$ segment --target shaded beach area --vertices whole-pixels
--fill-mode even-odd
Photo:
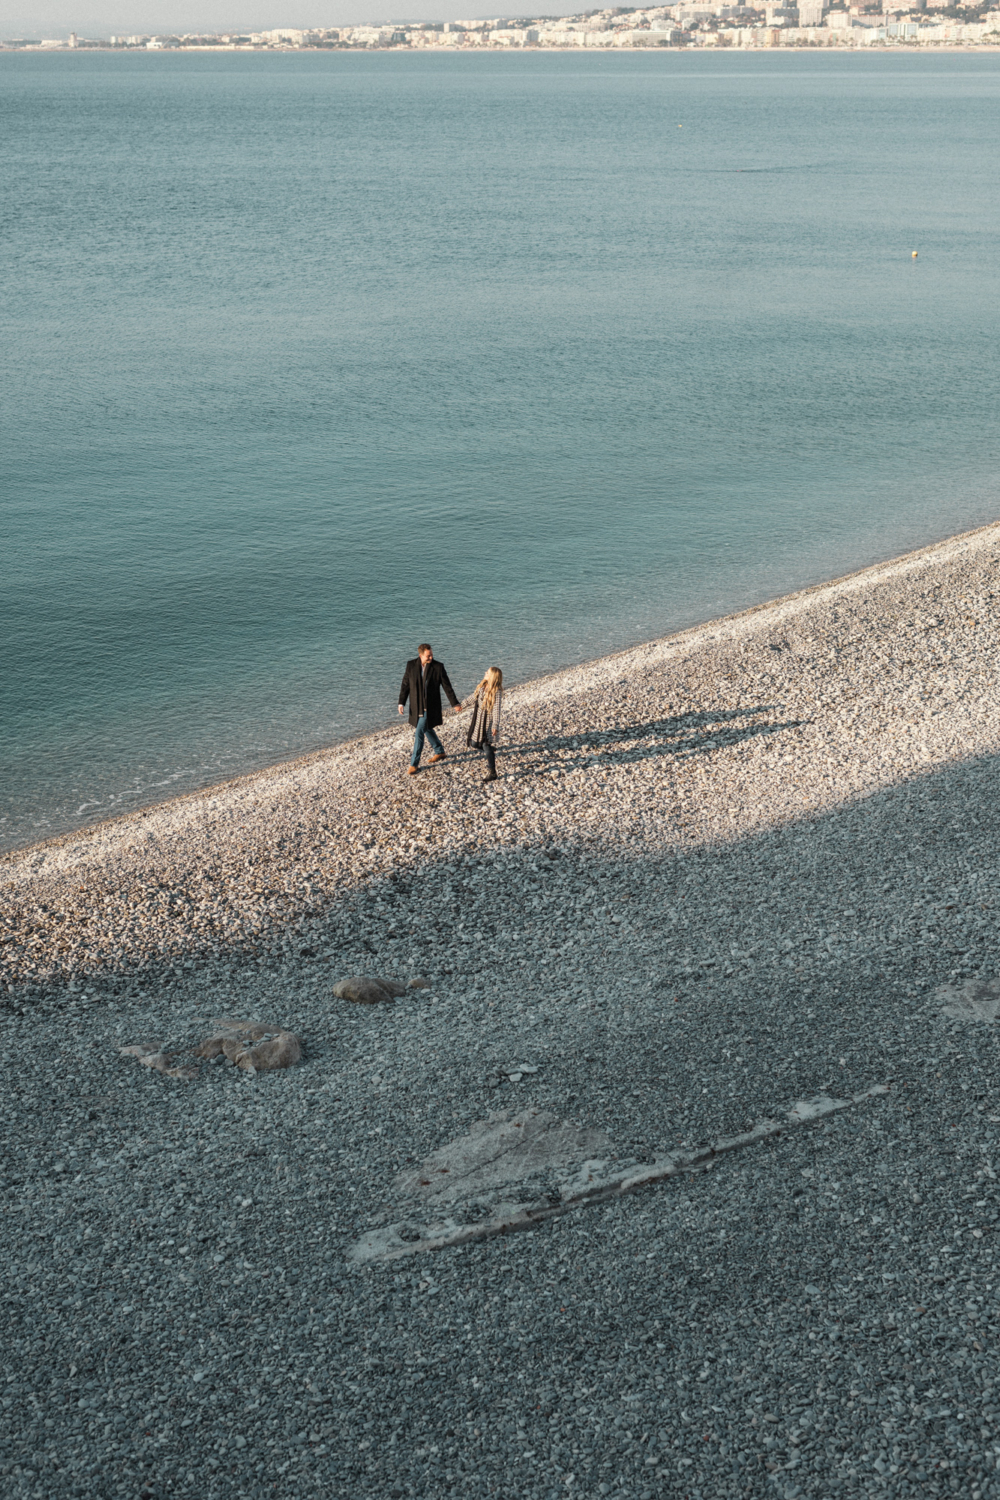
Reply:
[[[990,526],[838,581],[509,691],[497,783],[485,787],[458,717],[443,727],[448,760],[407,779],[409,731],[393,729],[0,860],[4,1034],[6,1425],[0,1468],[7,1494],[658,1496],[1000,1494],[997,1233],[1000,830],[1000,526]],[[119,1048],[180,1046],[220,1016],[275,1023],[302,1038],[304,1060],[283,1072],[255,1076],[212,1064],[190,1081],[159,1076]],[[402,992],[392,1003],[353,1006],[332,991],[348,975],[388,976]]]

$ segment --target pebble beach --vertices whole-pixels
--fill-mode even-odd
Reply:
[[[1000,524],[733,616],[508,690],[495,785],[465,746],[466,717],[445,717],[446,761],[406,777],[412,731],[400,726],[0,859],[3,1183],[0,1491],[12,1497],[463,1496],[537,1497],[1000,1496],[1000,1270],[996,1264],[1000,1122],[996,1017],[1000,1010]],[[256,1075],[216,1060],[169,1078],[121,1048],[188,1052],[220,1018],[261,1023],[301,1039],[302,1061]],[[541,1144],[498,1174],[481,1143],[521,1130]],[[333,991],[349,975],[394,980],[395,999],[355,1005]]]

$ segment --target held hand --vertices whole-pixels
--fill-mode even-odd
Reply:
[[[459,703],[454,706],[454,713],[461,713],[463,709],[463,704]]]
[[[404,705],[400,704],[398,707],[398,714],[403,715],[405,711]]]

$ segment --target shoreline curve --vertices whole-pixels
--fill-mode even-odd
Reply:
[[[683,860],[689,852],[754,840],[796,825],[807,833],[840,817],[840,838],[868,801],[936,770],[1000,753],[1000,523],[993,523],[821,584],[513,687],[506,698],[498,782],[485,789],[479,757],[464,747],[465,720],[449,717],[442,731],[448,758],[407,777],[411,731],[402,723],[6,854],[0,861],[0,989],[61,986],[85,976],[131,976],[165,965],[322,946],[353,954],[351,903],[365,890],[478,861],[511,866],[553,849],[603,863]],[[388,925],[385,951],[395,956],[400,935]]]
[[[704,632],[734,627],[761,615],[795,606],[830,591],[862,586],[905,571],[931,557],[1000,529],[1000,522],[991,522],[826,580],[804,586],[725,615],[717,616],[576,664],[567,665],[507,686],[507,696],[558,682],[569,674],[597,671],[625,658],[670,644],[693,645]],[[0,880],[2,884],[4,867],[32,854],[64,847],[68,843],[144,819],[151,813],[180,807],[233,790],[246,788],[264,778],[311,766],[352,747],[388,739],[400,733],[399,725],[389,724],[318,748],[272,761],[263,766],[109,816],[39,840],[0,851]]]

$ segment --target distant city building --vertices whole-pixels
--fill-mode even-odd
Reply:
[[[799,0],[798,9],[798,23],[800,27],[818,27],[822,25],[825,7],[824,0]]]

